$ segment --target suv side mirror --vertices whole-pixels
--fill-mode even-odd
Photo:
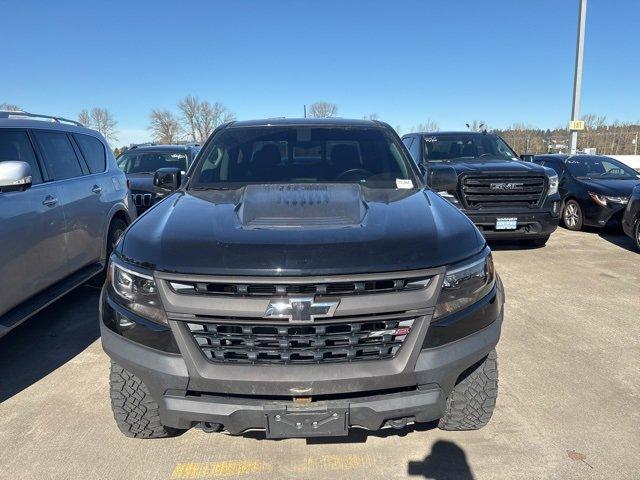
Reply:
[[[180,186],[182,173],[180,168],[166,167],[168,168],[161,168],[156,171],[154,175],[154,186],[160,190],[166,192],[171,192],[175,190]]]
[[[533,162],[534,158],[534,155],[532,154],[521,154],[520,157],[522,161],[529,162]]]
[[[458,185],[458,176],[456,170],[452,167],[448,166],[440,167],[433,167],[429,169],[428,178],[428,184],[431,189],[437,192],[456,190]]]
[[[23,191],[30,187],[32,183],[32,174],[30,166],[28,163],[20,161],[0,161],[0,191],[4,192],[15,191]]]

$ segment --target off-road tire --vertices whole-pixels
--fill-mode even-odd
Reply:
[[[121,218],[114,218],[110,223],[107,236],[106,251],[106,262],[103,271],[96,275],[87,282],[89,286],[101,288],[105,282],[106,278],[106,271],[109,258],[117,241],[127,227],[127,223]]]
[[[459,431],[464,430],[476,430],[485,426],[491,418],[495,407],[498,391],[498,379],[497,356],[496,351],[492,350],[485,359],[468,369],[463,373],[447,399],[444,416],[439,420],[438,427],[443,430]]]
[[[118,427],[125,436],[135,438],[164,438],[178,436],[184,431],[163,426],[160,419],[159,408],[142,380],[116,363],[112,361],[110,375],[110,394],[112,410]]]

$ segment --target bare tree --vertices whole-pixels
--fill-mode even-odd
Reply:
[[[14,104],[6,103],[0,103],[0,110],[11,111],[22,111],[22,109],[18,106]]]
[[[178,107],[181,113],[180,121],[185,132],[190,136],[192,141],[202,143],[207,139],[214,129],[220,125],[229,121],[235,120],[235,114],[225,106],[219,102],[212,104],[207,101],[200,101],[197,97],[189,95],[179,102]]]
[[[440,129],[439,124],[431,119],[427,119],[425,123],[419,124],[416,126],[412,127],[411,132],[430,132],[439,131]]]
[[[366,120],[377,120],[379,119],[379,115],[376,113],[373,113],[363,116],[363,119]]]
[[[314,103],[309,106],[309,116],[315,118],[328,118],[337,116],[338,109],[337,105],[332,103],[321,101],[319,101]]]
[[[78,121],[87,127],[99,131],[108,141],[113,142],[118,141],[116,126],[117,126],[117,122],[106,108],[93,107],[89,112],[87,109],[82,109],[78,115]]]
[[[150,124],[148,128],[151,132],[152,138],[159,143],[171,144],[179,141],[182,134],[182,130],[178,118],[171,112],[167,110],[153,109],[150,115]]]
[[[91,118],[89,113],[87,109],[82,109],[78,115],[78,121],[82,124],[87,127],[91,127]]]
[[[467,123],[466,126],[472,131],[484,131],[488,130],[488,128],[485,121],[480,120],[474,120],[470,123]]]

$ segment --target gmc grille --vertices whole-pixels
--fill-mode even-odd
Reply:
[[[413,324],[414,319],[380,320],[352,322],[345,320],[338,323],[303,325],[275,324],[262,324],[259,319],[257,324],[231,323],[188,323],[188,327],[202,352],[211,362],[266,364],[294,364],[340,362],[393,358],[401,347]]]
[[[545,192],[546,184],[545,177],[519,176],[498,176],[484,177],[468,176],[463,178],[461,188],[462,200],[465,207],[471,209],[477,209],[508,206],[519,206],[536,207],[541,204]]]

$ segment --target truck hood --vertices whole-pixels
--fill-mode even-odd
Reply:
[[[488,158],[484,159],[477,158],[466,161],[457,161],[445,164],[454,168],[459,175],[464,174],[475,174],[492,175],[497,174],[536,175],[545,175],[545,168],[537,164],[529,162],[504,160]]]
[[[484,240],[470,220],[448,202],[429,190],[411,189],[370,189],[354,185],[308,185],[250,186],[234,190],[178,191],[163,200],[133,223],[118,244],[115,252],[124,260],[147,268],[180,273],[234,275],[314,275],[395,271],[434,267],[454,263],[477,253],[484,247]]]

